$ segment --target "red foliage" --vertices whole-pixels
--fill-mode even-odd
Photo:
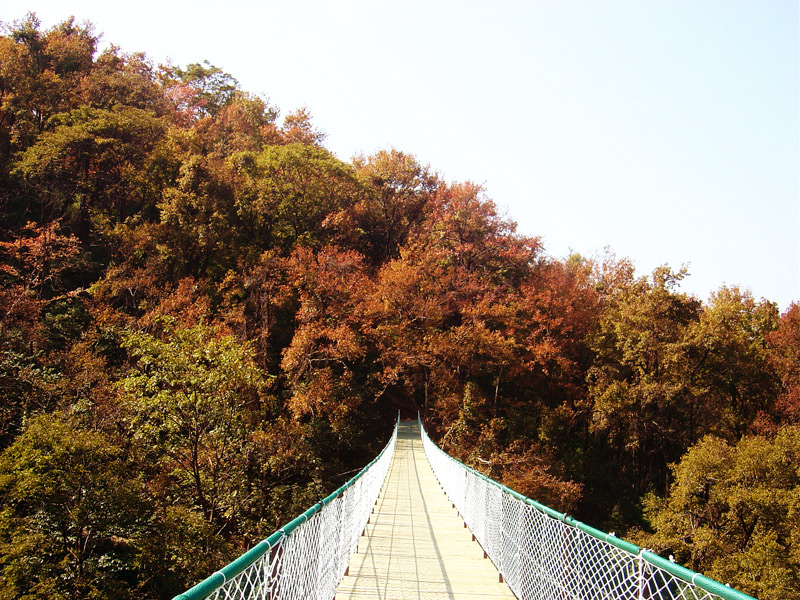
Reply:
[[[41,310],[62,291],[61,280],[65,272],[77,266],[80,252],[80,242],[72,235],[60,234],[60,224],[56,221],[40,226],[29,222],[20,235],[9,241],[0,241],[0,343],[5,342],[9,335],[30,342],[36,338],[40,325]]]
[[[800,423],[800,304],[792,303],[785,313],[781,316],[778,329],[768,335],[768,345],[770,361],[781,379],[782,391],[775,406],[777,411],[788,423]]]

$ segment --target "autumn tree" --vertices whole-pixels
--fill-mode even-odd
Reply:
[[[117,104],[151,112],[161,117],[169,115],[169,104],[157,79],[154,66],[145,54],[140,52],[126,53],[116,46],[111,44],[95,60],[90,71],[79,82],[77,92],[81,104],[95,108],[110,110]]]
[[[667,464],[679,458],[692,441],[694,393],[690,379],[692,367],[688,360],[685,340],[687,327],[699,319],[700,302],[676,290],[686,271],[674,272],[667,267],[660,267],[649,277],[637,277],[631,262],[611,260],[603,265],[596,285],[600,292],[601,310],[596,326],[587,341],[594,355],[588,374],[591,430],[600,437],[597,446],[605,458],[595,457],[605,463],[614,465],[602,477],[613,487],[622,521],[634,518],[636,499],[653,485],[662,490],[667,482]],[[601,472],[595,464],[594,473]]]
[[[202,151],[221,157],[227,157],[239,152],[261,152],[267,145],[284,143],[284,137],[276,125],[278,111],[265,100],[260,97],[237,91],[228,102],[219,111],[215,118],[204,120],[195,126],[202,144]]]
[[[289,280],[298,296],[295,331],[290,344],[284,349],[281,365],[290,394],[287,406],[296,419],[305,424],[307,437],[331,468],[351,466],[342,456],[367,457],[363,450],[378,451],[378,440],[385,439],[393,410],[387,407],[388,402],[379,380],[378,350],[371,329],[364,316],[364,301],[373,288],[363,257],[351,250],[343,250],[329,246],[315,252],[307,248],[297,248],[289,261]]]
[[[561,277],[555,268],[538,260],[538,240],[516,235],[513,223],[501,217],[477,185],[464,184],[442,187],[430,204],[427,218],[413,231],[398,258],[389,262],[379,271],[377,285],[369,304],[372,331],[378,340],[385,393],[423,410],[429,428],[444,447],[466,462],[500,479],[508,478],[524,491],[564,508],[572,508],[580,495],[580,486],[571,484],[540,439],[542,417],[548,407],[548,391],[542,383],[548,370],[575,359],[565,354],[568,336],[583,331],[571,317],[566,306],[546,298],[545,286]]]
[[[65,277],[79,266],[80,247],[77,238],[62,233],[57,222],[41,227],[30,222],[20,235],[9,241],[0,241],[0,344],[0,446],[6,446],[20,429],[25,418],[33,413],[53,408],[54,383],[58,374],[42,360],[48,331],[52,333],[59,313],[81,305],[81,301],[65,288]],[[48,327],[48,314],[52,325]]]
[[[283,143],[299,143],[321,147],[326,135],[314,126],[310,111],[305,107],[303,107],[287,115],[284,119],[280,132]]]
[[[214,117],[226,106],[230,103],[239,87],[236,78],[206,61],[202,63],[191,63],[185,69],[178,66],[170,65],[162,66],[158,76],[166,90],[167,96],[172,102],[178,115],[180,115],[182,125],[190,124],[205,117]]]
[[[47,127],[50,117],[73,107],[80,80],[91,68],[98,40],[91,24],[76,24],[72,17],[47,31],[41,31],[41,23],[34,13],[29,13],[24,19],[3,26],[8,33],[0,39],[0,158],[0,164],[7,164],[11,153],[27,149]]]
[[[418,339],[422,347],[411,352],[418,355],[423,348],[437,374],[423,366],[423,379],[433,375],[441,390],[455,391],[468,381],[477,384],[480,380],[489,390],[493,390],[496,378],[513,351],[515,341],[507,339],[510,304],[524,280],[539,249],[537,240],[515,235],[514,224],[498,215],[494,204],[485,198],[481,189],[473,184],[456,184],[443,189],[437,195],[429,217],[401,251],[400,259],[389,264],[384,272],[394,280],[395,291],[381,290],[389,297],[396,298],[401,305],[420,302],[409,316],[420,328],[421,338],[409,337],[409,341]],[[403,288],[397,280],[398,269],[407,265],[416,273]],[[415,312],[431,313],[421,323]],[[460,385],[452,387],[450,377],[456,377]],[[430,380],[421,390],[424,396]],[[429,396],[425,396],[426,406],[430,406]]]
[[[800,304],[793,302],[781,316],[776,330],[768,334],[767,338],[768,348],[768,360],[779,376],[781,385],[776,406],[776,411],[779,419],[789,423],[797,424],[800,420]]]
[[[380,264],[389,259],[397,258],[399,250],[406,242],[410,233],[424,221],[435,193],[441,184],[437,176],[431,172],[429,167],[420,164],[412,155],[392,149],[388,151],[381,151],[369,157],[357,157],[353,163],[367,190],[344,217],[344,234],[355,237],[352,243],[376,264]]]

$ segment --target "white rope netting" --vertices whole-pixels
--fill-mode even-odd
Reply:
[[[636,546],[588,526],[521,495],[458,462],[436,446],[420,426],[426,455],[443,489],[518,600],[754,600],[749,596],[684,568]],[[397,436],[397,425],[391,439],[380,455],[354,479],[229,565],[174,600],[301,600],[331,600],[348,566],[388,472]]]
[[[744,600],[750,597],[621,540],[587,526],[518,494],[450,457],[431,441],[420,423],[425,452],[437,478],[467,526],[519,600]],[[715,593],[703,587],[720,591]]]
[[[391,462],[397,435],[397,424],[390,441],[378,457],[354,479],[238,559],[174,600],[200,600],[206,598],[217,600],[332,600],[338,585],[344,575],[377,499]]]

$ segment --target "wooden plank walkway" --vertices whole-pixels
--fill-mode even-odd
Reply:
[[[505,583],[499,583],[498,572],[490,560],[483,558],[483,552],[442,491],[426,459],[417,421],[400,423],[394,456],[377,504],[357,552],[351,559],[348,575],[343,578],[336,593],[336,600],[362,600],[368,598],[383,600],[430,600],[451,599],[469,600],[514,599],[513,595]]]

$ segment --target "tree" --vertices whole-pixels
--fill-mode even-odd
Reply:
[[[50,117],[72,107],[80,80],[91,68],[98,40],[90,23],[77,25],[72,17],[44,33],[40,29],[41,23],[34,13],[28,13],[26,18],[4,26],[9,35],[0,38],[0,156],[0,164],[8,164],[8,158],[12,153],[26,149],[47,128]]]
[[[747,433],[751,433],[773,414],[778,391],[776,378],[767,357],[768,337],[778,324],[778,311],[774,303],[766,301],[756,302],[748,291],[743,292],[735,287],[721,287],[703,308],[699,320],[691,325],[687,333],[693,387],[697,399],[692,416],[697,432],[714,433],[731,441],[736,441]]]
[[[561,425],[550,407],[569,394],[567,386],[580,382],[579,370],[571,365],[577,358],[569,347],[571,336],[583,336],[588,323],[576,317],[582,310],[569,298],[556,299],[555,287],[572,291],[581,285],[577,271],[571,276],[538,259],[539,241],[514,234],[514,224],[500,217],[477,185],[465,184],[442,187],[428,207],[426,216],[399,251],[399,257],[386,263],[378,272],[377,283],[366,304],[370,334],[377,342],[383,392],[400,404],[422,410],[429,430],[447,450],[474,467],[565,509],[574,507],[580,495],[580,486],[569,481],[558,458],[559,450],[544,440]],[[544,383],[549,372],[555,377],[549,389]],[[542,425],[548,417],[554,425]]]
[[[397,257],[400,249],[406,242],[410,233],[423,222],[435,193],[441,184],[437,176],[431,173],[429,167],[420,164],[413,156],[393,149],[389,151],[381,151],[369,157],[357,157],[354,161],[354,166],[366,188],[366,192],[347,214],[339,216],[347,224],[343,228],[343,234],[356,234],[365,241],[361,244],[355,240],[351,242],[376,265]]]
[[[317,254],[306,248],[297,248],[290,259],[291,279],[298,293],[300,303],[296,317],[298,325],[291,342],[284,350],[281,366],[288,379],[292,395],[287,405],[297,418],[308,416],[326,418],[335,432],[346,430],[363,403],[372,399],[374,392],[370,375],[374,369],[371,364],[371,344],[362,330],[361,307],[363,296],[369,292],[371,284],[365,273],[361,256],[352,251],[341,251],[333,247],[325,247]]]
[[[185,69],[175,66],[163,66],[159,74],[162,84],[166,89],[167,95],[174,104],[177,114],[181,116],[181,123],[187,125],[206,117],[214,117],[226,106],[230,103],[239,87],[236,79],[218,67],[211,65],[207,60],[202,63],[191,63]]]
[[[619,473],[618,496],[623,502],[632,502],[653,486],[661,490],[667,483],[667,465],[680,457],[693,440],[694,428],[692,384],[685,339],[687,328],[699,318],[700,302],[675,290],[686,271],[674,272],[666,266],[656,269],[650,278],[635,277],[632,263],[611,261],[604,266],[597,284],[600,293],[601,311],[594,331],[589,335],[588,344],[595,355],[587,377],[592,418],[591,429],[601,447],[612,449],[613,454],[604,459],[614,465],[610,472]]]
[[[152,507],[147,498],[143,483],[131,470],[121,448],[109,437],[99,432],[83,429],[75,420],[61,414],[39,416],[31,420],[25,431],[0,457],[0,498],[3,507],[0,511],[0,595],[5,598],[85,598],[100,597],[131,598],[137,582],[137,574],[133,567],[140,544],[147,534]]]
[[[646,502],[646,514],[654,533],[640,536],[637,541],[660,552],[673,554],[677,560],[704,574],[764,600],[788,600],[800,598],[800,476],[796,467],[800,462],[800,429],[791,426],[781,429],[773,439],[760,436],[749,436],[733,444],[713,436],[705,436],[673,468],[675,482],[666,498],[650,495]]]
[[[166,124],[152,113],[136,108],[117,106],[111,109],[79,108],[53,116],[49,121],[50,130],[41,134],[33,145],[23,153],[14,170],[24,181],[28,193],[38,199],[23,208],[38,220],[62,219],[80,233],[95,231],[105,233],[115,223],[122,223],[129,217],[140,214],[153,219],[159,189],[152,189],[159,178],[162,165],[152,154],[166,132]]]
[[[0,241],[0,256],[2,260],[0,267],[0,340],[1,348],[15,339],[30,343],[36,338],[35,332],[41,311],[64,289],[64,276],[69,270],[77,267],[80,250],[79,241],[72,235],[64,235],[57,221],[41,227],[29,222],[22,234],[9,241]]]
[[[8,241],[0,241],[0,447],[6,447],[20,430],[25,419],[33,413],[53,408],[54,384],[59,375],[41,360],[47,334],[47,316],[55,317],[59,310],[82,305],[74,293],[66,292],[66,279],[70,271],[77,270],[80,264],[80,244],[74,236],[62,234],[58,221],[40,227],[30,222],[18,236]]]
[[[173,185],[165,189],[158,205],[161,222],[155,236],[158,241],[159,259],[164,265],[174,282],[187,276],[206,277],[219,280],[237,263],[237,255],[247,252],[242,243],[242,227],[235,211],[232,172],[227,163],[215,157],[186,152]]]
[[[333,236],[328,227],[328,218],[353,202],[359,192],[357,179],[351,167],[335,158],[326,150],[312,145],[293,143],[281,146],[269,146],[259,153],[241,153],[232,157],[232,162],[243,180],[235,200],[237,214],[244,229],[263,251],[274,246],[288,255],[297,244],[320,248]]]
[[[311,114],[307,108],[303,107],[285,117],[281,130],[282,139],[284,143],[299,143],[321,147],[326,135],[313,127]]]
[[[238,90],[213,119],[206,119],[195,126],[203,145],[203,151],[209,152],[219,157],[227,157],[240,152],[261,152],[267,145],[282,143],[284,139],[275,124],[279,111],[260,98]]]
[[[79,82],[78,93],[80,104],[95,108],[110,110],[117,104],[148,111],[162,117],[169,113],[170,107],[154,72],[153,66],[145,54],[139,52],[131,53],[123,53],[116,45],[111,45],[98,56],[91,69]]]
[[[777,405],[778,419],[795,424],[800,423],[800,304],[792,303],[786,311],[781,315],[777,329],[767,335],[768,353],[768,359],[780,379],[781,387],[778,398]]]
[[[193,327],[176,327],[166,316],[162,321],[163,331],[159,336],[139,331],[125,331],[123,344],[134,361],[132,370],[116,384],[128,411],[126,422],[129,434],[144,454],[174,481],[174,499],[200,509],[206,521],[219,531],[234,530],[242,499],[236,493],[244,478],[243,471],[249,433],[257,427],[262,391],[270,380],[256,366],[250,349],[216,327],[200,324]]]

